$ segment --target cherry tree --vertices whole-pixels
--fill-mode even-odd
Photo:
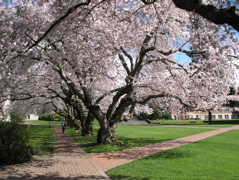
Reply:
[[[181,104],[189,108],[200,98],[200,94],[210,97],[215,96],[215,90],[210,94],[203,94],[199,88],[203,81],[208,90],[213,90],[211,84],[218,88],[214,81],[221,83],[216,78],[226,64],[226,56],[233,42],[230,32],[226,33],[221,28],[201,19],[194,13],[189,13],[176,8],[172,1],[157,1],[147,6],[141,1],[130,2],[120,1],[88,1],[84,3],[75,4],[71,1],[67,3],[52,2],[43,6],[44,13],[30,13],[37,5],[22,6],[22,11],[18,12],[22,21],[12,25],[17,31],[13,31],[18,35],[16,45],[13,44],[13,53],[8,54],[4,61],[12,62],[13,74],[21,74],[20,78],[26,78],[25,71],[42,65],[43,69],[38,74],[44,73],[44,68],[48,69],[48,76],[53,75],[62,81],[67,92],[73,95],[73,102],[84,106],[99,122],[100,126],[97,142],[105,144],[117,143],[116,134],[117,124],[124,113],[134,108],[136,104],[145,104],[152,99],[161,98],[174,99]],[[198,63],[193,62],[191,66],[183,65],[176,61],[174,55],[179,52],[194,56],[194,60]],[[56,21],[50,20],[63,10],[68,8],[66,13],[58,17]],[[55,79],[47,78],[42,84],[57,83]],[[38,91],[46,92],[45,86],[40,83],[35,87],[41,87]],[[8,16],[14,22],[17,12]],[[54,94],[60,94],[65,90],[61,90]],[[39,22],[45,24],[39,28]],[[216,39],[210,39],[212,35]],[[226,52],[222,56],[221,52]],[[76,110],[81,109],[77,106]],[[68,97],[64,95],[63,99]],[[13,81],[17,83],[21,81]]]

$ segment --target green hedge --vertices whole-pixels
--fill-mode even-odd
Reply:
[[[143,112],[142,111],[138,117],[138,119],[143,120],[149,119],[150,120],[155,120],[162,119],[171,120],[173,119],[171,115],[172,114],[165,113],[160,111],[156,109],[150,114]]]
[[[26,128],[28,128],[24,125],[22,125],[15,121],[11,122],[0,122],[0,165],[6,165],[11,164],[22,163],[30,160],[32,156],[33,152],[33,148],[29,145],[28,144],[28,133],[26,132]]]
[[[57,120],[61,121],[65,120],[63,119],[65,118],[55,113],[51,113],[53,114],[43,114],[39,115],[39,120],[53,121]]]

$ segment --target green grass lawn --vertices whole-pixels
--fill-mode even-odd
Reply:
[[[151,120],[150,119],[151,123],[155,123],[158,124],[156,123],[165,124],[175,123],[182,124],[207,124],[209,123],[205,123],[203,122],[208,120],[169,120],[161,119],[159,120]],[[215,121],[238,121],[238,119],[215,119],[217,120],[212,120]]]
[[[237,124],[208,124],[202,123],[204,124],[166,124],[161,126],[186,126],[191,127],[189,126],[196,127],[200,127],[204,128],[203,127],[220,128],[232,127],[233,126]]]
[[[49,123],[51,126],[61,125],[61,122],[59,121],[51,121],[37,120],[28,120],[24,121],[25,124],[40,125],[48,125],[49,127]]]
[[[232,131],[226,132],[204,140],[186,145],[170,150],[160,153],[138,160],[132,162],[115,168],[106,172],[113,180],[174,180],[239,180],[239,131],[234,130]]]
[[[199,133],[208,131],[212,130],[208,128],[179,128],[171,127],[149,126],[119,126],[117,130],[117,136],[118,140],[122,142],[125,145],[120,146],[106,145],[97,145],[96,142],[97,126],[95,126],[94,131],[94,135],[89,137],[82,137],[80,133],[80,131],[76,131],[73,129],[66,129],[66,131],[85,151],[89,153],[106,152],[112,152],[134,147],[166,141]]]
[[[150,122],[154,124],[169,125],[189,126],[193,126],[210,127],[220,127],[224,128],[227,127],[231,127],[237,124],[210,124],[202,122],[205,120],[161,120],[163,119],[159,120],[152,121]],[[228,120],[226,119],[224,119],[223,120],[223,121]],[[228,119],[229,120],[231,121],[233,119]],[[215,120],[218,121],[222,121],[222,120]],[[237,120],[239,119],[235,119],[233,120]]]
[[[42,126],[31,126],[27,128],[27,132],[28,132],[30,137],[29,138],[29,144],[33,146],[34,154],[40,154],[49,155],[53,154],[54,148],[54,132],[53,128],[49,128],[49,127],[45,125],[46,126],[40,125]]]
[[[203,123],[203,120],[169,120],[162,119],[158,120],[151,120],[150,119],[151,123],[155,123],[158,124],[156,123],[165,124],[175,123],[178,124],[190,124],[190,122],[195,122],[192,124],[197,123],[195,124],[202,123]]]

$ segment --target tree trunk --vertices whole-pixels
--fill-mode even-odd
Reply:
[[[110,127],[106,128],[102,128],[102,127],[98,130],[97,137],[97,144],[119,144],[119,143],[116,137],[116,132],[117,124],[115,124]]]
[[[80,121],[81,123],[81,130],[82,136],[86,136],[86,120],[83,116]]]
[[[77,130],[81,130],[80,120],[75,119],[75,121],[74,125],[75,131]]]
[[[81,128],[82,134],[82,136],[91,136],[93,133],[93,127],[94,115],[92,113],[88,113],[87,119],[86,117],[81,117],[81,124],[82,130]]]
[[[212,114],[210,110],[208,112],[208,124],[212,124]]]
[[[93,127],[94,115],[92,113],[88,112],[88,115],[85,125],[86,126],[85,129],[86,132],[84,133],[88,136],[91,136],[93,133]]]

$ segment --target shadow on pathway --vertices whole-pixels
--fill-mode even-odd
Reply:
[[[17,165],[7,166],[3,167],[0,171],[0,179],[12,179],[16,180],[41,179],[64,180],[108,180],[110,179],[96,163],[90,159],[90,158],[82,149],[77,146],[67,134],[61,134],[61,127],[54,127],[55,133],[54,156],[52,157],[35,156],[31,162]]]

